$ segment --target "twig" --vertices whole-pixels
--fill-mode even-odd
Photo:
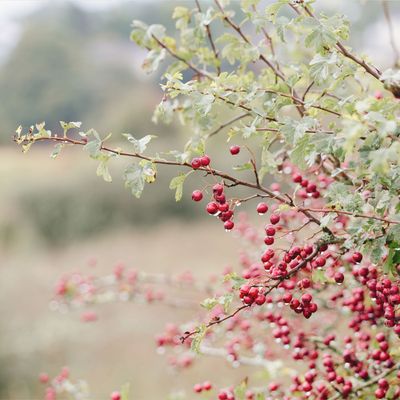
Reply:
[[[221,130],[230,125],[238,121],[239,120],[244,118],[250,115],[248,112],[245,113],[235,117],[228,121],[222,124],[217,128],[215,130],[208,134],[208,137],[211,137],[215,135],[221,131]]]
[[[218,76],[221,72],[219,55],[212,37],[211,31],[209,25],[205,25],[206,30],[209,41],[215,57],[217,61],[217,67],[216,65]],[[202,12],[202,11],[199,0],[195,0],[197,7],[200,13]]]
[[[390,41],[393,50],[395,61],[394,59],[394,64],[397,65],[400,63],[400,53],[398,49],[396,44],[395,37],[394,29],[391,18],[389,8],[389,4],[387,0],[382,0],[382,5],[384,13],[385,18],[388,26]]]

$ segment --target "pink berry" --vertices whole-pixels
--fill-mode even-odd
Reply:
[[[39,376],[39,381],[42,383],[46,383],[49,381],[49,377],[48,374],[45,373],[41,373]]]
[[[198,393],[202,392],[203,388],[204,387],[200,384],[195,384],[193,388],[194,392]]]
[[[121,394],[117,391],[113,391],[115,392],[112,392],[110,397],[111,399],[112,400],[120,400],[121,398]]]
[[[193,169],[197,169],[201,167],[202,165],[200,158],[193,158],[191,162],[191,165]]]
[[[210,157],[207,155],[203,155],[200,159],[201,165],[205,167],[209,165],[211,161]]]

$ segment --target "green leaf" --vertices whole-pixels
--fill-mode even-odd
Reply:
[[[224,282],[232,281],[233,283],[233,284],[232,288],[236,290],[240,288],[246,281],[245,279],[239,276],[236,272],[233,272],[224,276],[223,281]]]
[[[54,159],[59,155],[61,151],[64,146],[64,144],[62,143],[57,143],[59,144],[55,145],[54,149],[50,156],[50,157]]]
[[[197,354],[201,353],[200,352],[200,347],[201,343],[204,338],[207,331],[207,328],[205,324],[201,324],[197,329],[197,332],[193,337],[191,344],[191,350]]]
[[[63,129],[65,135],[70,129],[77,129],[81,127],[82,122],[68,122],[60,121],[60,124]],[[43,126],[44,128],[44,124],[43,122]],[[42,129],[37,129],[40,130]]]
[[[312,273],[312,281],[316,283],[325,284],[332,281],[326,276],[326,275],[324,270],[315,269]]]
[[[233,166],[232,169],[236,171],[241,171],[250,170],[254,167],[253,166],[250,161],[241,165]]]
[[[134,150],[135,153],[142,154],[146,150],[147,146],[152,139],[156,137],[157,136],[151,135],[147,135],[140,139],[138,139],[134,138],[131,134],[123,134],[123,136],[125,136],[129,142],[133,144]]]
[[[336,38],[334,34],[323,25],[318,22],[314,22],[311,33],[305,38],[305,46],[309,48],[314,46],[317,52],[322,52],[332,47],[336,44]]]
[[[175,199],[177,202],[181,200],[183,192],[183,186],[185,179],[194,171],[190,171],[186,174],[182,173],[176,177],[173,178],[170,183],[169,187],[171,190],[175,190]]]
[[[234,392],[235,396],[235,400],[245,400],[246,396],[247,385],[247,381],[245,378],[239,385],[235,387]]]
[[[265,11],[268,19],[273,23],[277,22],[276,21],[277,16],[280,10],[284,5],[289,3],[289,0],[280,0],[266,7]]]
[[[122,387],[120,393],[121,391],[121,400],[129,400],[130,385],[129,383],[125,383]]]
[[[306,169],[308,166],[307,162],[308,158],[314,147],[310,140],[310,136],[307,134],[297,141],[296,145],[290,153],[290,158],[293,163],[302,169]]]
[[[207,298],[203,300],[200,305],[209,311],[213,309],[218,303],[218,300],[215,298]]]
[[[103,177],[103,179],[107,182],[111,182],[112,180],[112,178],[109,172],[108,165],[107,166],[110,157],[105,156],[107,157],[102,160],[101,160],[97,168],[96,174],[99,176]]]
[[[126,169],[124,175],[125,187],[130,189],[132,193],[136,198],[140,198],[143,191],[145,182],[143,175],[143,171],[140,165],[135,163],[131,163]]]
[[[161,49],[155,49],[148,52],[146,57],[143,62],[142,65],[143,70],[147,73],[150,74],[154,72],[158,69],[160,64],[165,58],[167,53],[165,49],[163,48]]]

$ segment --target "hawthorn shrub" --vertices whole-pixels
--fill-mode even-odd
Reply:
[[[381,72],[366,56],[357,54],[345,43],[349,36],[349,24],[345,16],[319,14],[312,7],[313,0],[280,0],[265,7],[257,0],[243,0],[236,16],[226,0],[216,0],[206,7],[196,0],[193,9],[178,6],[172,15],[176,22],[177,38],[168,36],[163,26],[134,21],[131,37],[136,44],[148,50],[142,68],[153,73],[166,58],[169,63],[162,77],[163,97],[154,114],[154,121],[170,122],[177,117],[187,128],[189,138],[183,149],[150,155],[147,148],[154,137],[149,135],[138,138],[126,133],[127,149],[113,147],[96,130],[81,131],[79,122],[61,123],[62,132],[52,134],[43,123],[31,127],[27,133],[19,126],[14,140],[26,151],[36,142],[55,142],[54,158],[68,146],[81,146],[98,164],[97,175],[111,182],[108,165],[113,159],[126,157],[125,186],[138,198],[147,184],[156,181],[158,168],[175,168],[177,176],[169,183],[177,202],[182,198],[185,180],[195,181],[198,188],[190,196],[221,225],[221,235],[230,230],[239,237],[246,250],[239,254],[237,271],[222,271],[220,280],[200,284],[189,274],[175,277],[155,276],[117,266],[110,277],[66,277],[58,282],[55,298],[58,306],[81,306],[109,298],[139,299],[149,302],[160,301],[177,306],[185,306],[176,296],[170,297],[160,289],[149,289],[147,283],[164,288],[213,293],[200,304],[205,309],[203,319],[180,326],[171,324],[157,338],[157,346],[163,349],[181,347],[180,356],[171,356],[170,361],[177,368],[190,367],[196,352],[225,357],[234,366],[249,364],[269,370],[271,378],[260,387],[253,387],[251,377],[225,388],[216,387],[209,381],[194,383],[193,390],[205,398],[232,399],[400,399],[400,202],[400,129],[399,122],[400,73],[396,66]],[[64,369],[55,379],[42,375],[41,381],[49,384],[46,394],[48,400],[65,390],[84,398],[85,386],[71,383]],[[244,203],[258,216],[259,226],[254,226],[237,208]],[[220,170],[218,157],[211,154],[228,154],[232,161],[232,170]],[[215,138],[225,134],[229,144],[215,149]],[[96,314],[87,311],[81,317],[87,321],[96,320]],[[127,393],[112,392],[111,399],[127,398]],[[385,3],[386,17],[390,25],[390,14]]]

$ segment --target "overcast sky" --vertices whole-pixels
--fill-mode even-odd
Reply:
[[[5,57],[17,42],[21,31],[21,27],[18,19],[43,6],[47,3],[62,2],[67,0],[0,0],[0,63]],[[389,44],[389,39],[386,24],[381,14],[372,26],[368,26],[368,29],[364,33],[363,48],[358,50],[367,51],[376,62],[383,61],[384,64],[389,63],[390,54],[392,51]],[[318,0],[326,6],[336,12],[341,11],[347,15],[352,21],[362,18],[363,8],[368,6],[370,2],[379,2],[382,0]],[[162,1],[166,1],[170,2],[175,0],[69,0],[88,10],[97,10],[109,7],[113,7],[119,3],[127,1],[148,4],[152,2]],[[400,0],[390,0],[389,4],[392,12],[393,24],[396,31],[396,37],[400,43]]]

